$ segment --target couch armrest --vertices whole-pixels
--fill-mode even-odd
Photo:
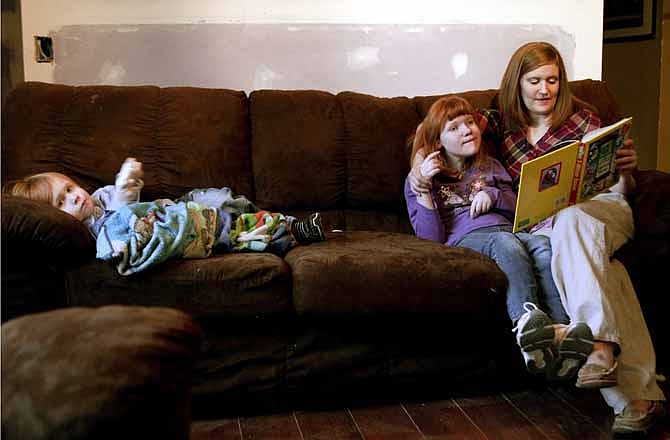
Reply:
[[[67,306],[64,269],[95,256],[95,241],[85,226],[71,216],[43,203],[2,194],[2,309],[1,318],[3,322],[14,317]]]
[[[632,204],[636,229],[636,238],[653,239],[663,241],[667,249],[670,238],[670,174],[654,170],[644,170],[635,172],[636,190],[632,200]]]
[[[648,281],[651,273],[651,280],[657,279],[653,274],[659,264],[664,265],[666,261],[670,261],[670,174],[653,170],[645,170],[635,172],[636,190],[629,200],[633,213],[635,228],[634,238],[623,245],[613,256],[624,264],[636,286]],[[638,294],[644,290],[637,287]]]
[[[2,233],[3,255],[3,266],[7,263],[18,263],[17,256],[27,257],[29,261],[49,261],[52,265],[61,267],[71,262],[76,262],[95,257],[95,242],[89,231],[82,223],[66,213],[40,202],[12,196],[2,195]]]
[[[670,174],[658,171],[647,170],[637,172],[635,176],[637,187],[631,202],[635,223],[635,238],[624,245],[614,256],[623,263],[629,273],[639,299],[656,351],[657,371],[670,367],[670,352],[665,348],[670,346],[670,340],[667,336],[667,311],[670,306],[670,297],[666,295],[663,287],[667,270],[670,265]]]

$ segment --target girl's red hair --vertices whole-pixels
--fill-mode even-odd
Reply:
[[[410,162],[413,162],[417,154],[419,154],[424,157],[433,152],[441,149],[441,143],[440,136],[447,122],[463,115],[473,115],[475,111],[471,104],[464,98],[454,95],[449,95],[441,98],[433,103],[423,121],[417,129],[413,141]],[[481,162],[484,154],[480,148],[479,152],[466,162],[466,168],[473,166],[478,166]],[[449,175],[456,175],[460,173],[460,170],[453,170],[448,168],[443,157],[443,172]]]

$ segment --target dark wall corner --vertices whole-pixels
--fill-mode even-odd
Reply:
[[[18,84],[24,81],[23,58],[22,33],[21,18],[21,4],[20,0],[2,0],[2,20],[1,24],[2,28],[2,38],[1,57],[2,67],[1,71],[2,79],[1,87],[2,95],[2,101],[3,107],[6,98],[10,91]]]

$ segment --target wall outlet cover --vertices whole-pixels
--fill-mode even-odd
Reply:
[[[49,62],[53,62],[54,55],[53,46],[53,41],[51,37],[45,36],[35,36],[36,61],[39,63]]]

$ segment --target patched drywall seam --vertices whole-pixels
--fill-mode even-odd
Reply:
[[[262,88],[285,89],[319,89],[334,92],[349,90],[381,96],[411,96],[497,87],[508,57],[521,44],[529,40],[544,40],[555,44],[564,56],[570,74],[575,54],[575,38],[556,25],[489,25],[467,24],[439,25],[347,24],[208,24],[86,25],[69,25],[53,33],[57,54],[53,82],[76,85],[87,84],[190,86],[225,88],[249,91]]]

